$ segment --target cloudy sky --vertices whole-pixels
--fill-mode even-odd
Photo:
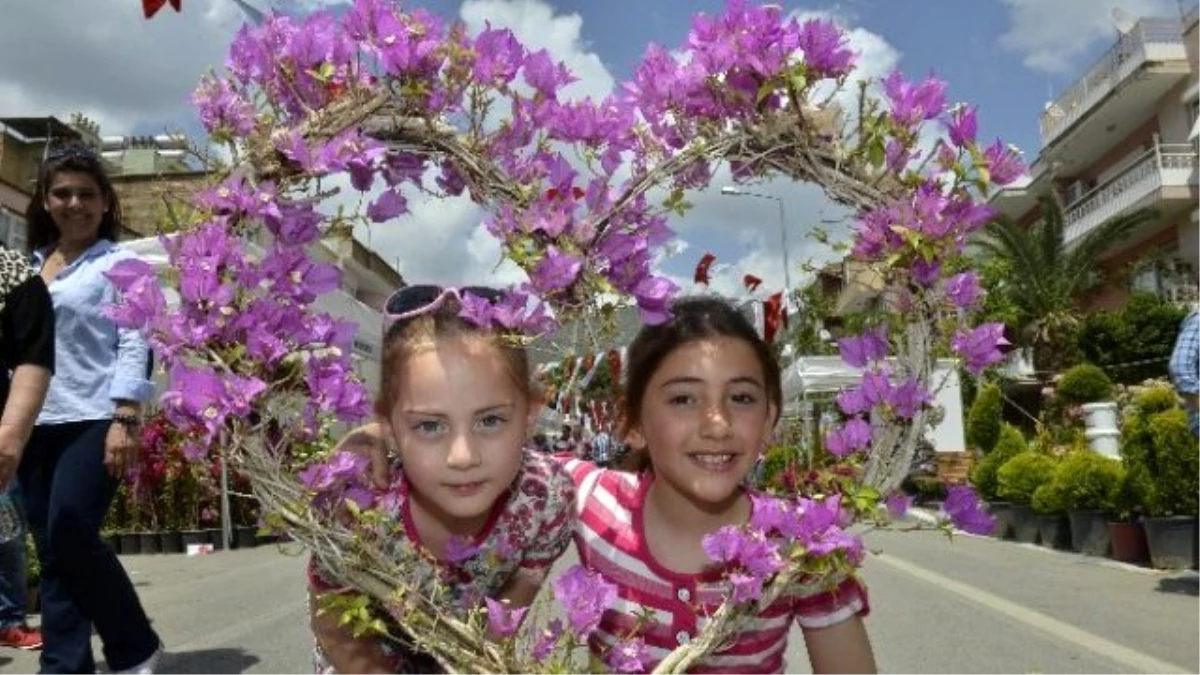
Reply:
[[[882,75],[897,67],[913,78],[932,72],[949,81],[951,98],[981,105],[981,136],[1014,142],[1032,159],[1038,149],[1036,117],[1046,99],[1069,87],[1116,37],[1110,16],[1116,6],[1130,16],[1179,16],[1177,0],[917,0],[902,3],[879,0],[800,4],[789,0],[781,3],[788,12],[830,14],[848,29],[866,74]],[[203,72],[221,65],[228,42],[243,18],[233,0],[184,0],[180,15],[166,8],[151,21],[143,21],[138,0],[25,0],[4,3],[4,20],[0,24],[0,63],[10,64],[0,74],[0,116],[55,115],[64,119],[79,110],[100,122],[103,134],[154,133],[178,129],[199,133],[186,98]],[[649,42],[679,46],[693,12],[720,10],[723,0],[427,0],[418,3],[441,15],[461,18],[471,29],[490,24],[510,27],[531,49],[545,48],[568,64],[579,78],[569,95],[602,95],[631,74]],[[690,285],[691,268],[706,250],[717,254],[720,265],[714,285],[725,292],[735,291],[743,271],[765,278],[764,288],[781,286],[783,271],[778,212],[774,201],[722,196],[720,176],[708,192],[688,196],[697,208],[673,224],[682,237],[678,254],[661,262],[665,271]],[[480,225],[480,213],[468,200],[413,201],[413,217],[359,234],[388,261],[396,261],[407,280],[449,283],[513,279],[514,270],[496,267],[499,249]],[[829,258],[830,252],[802,234],[817,225],[844,234],[844,216],[810,186],[773,183],[756,189],[784,200],[794,281],[801,261]],[[292,12],[341,0],[276,0],[275,4]],[[248,0],[265,9],[268,0]]]

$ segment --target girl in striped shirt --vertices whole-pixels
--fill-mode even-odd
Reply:
[[[607,470],[577,459],[566,463],[576,486],[576,541],[582,563],[618,587],[618,600],[605,611],[590,643],[594,653],[603,658],[620,639],[640,638],[645,644],[639,662],[648,671],[673,649],[695,637],[725,597],[727,585],[701,546],[704,536],[728,525],[741,526],[772,497],[747,490],[743,483],[766,445],[781,409],[780,369],[770,349],[746,319],[726,302],[711,297],[678,300],[668,323],[643,328],[628,348],[624,439],[634,451],[632,471]],[[802,628],[813,672],[875,672],[874,656],[861,618],[868,612],[867,593],[854,578],[812,580],[763,611],[731,643],[699,662],[692,672],[782,673],[792,619]]]

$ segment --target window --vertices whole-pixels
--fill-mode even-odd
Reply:
[[[27,240],[26,224],[24,220],[6,209],[0,208],[0,241],[8,248],[19,251],[24,251]]]

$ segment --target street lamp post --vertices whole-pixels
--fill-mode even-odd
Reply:
[[[787,237],[785,213],[783,199],[777,196],[769,195],[748,191],[732,186],[724,186],[721,190],[721,195],[751,197],[776,201],[778,206],[780,234],[782,249],[784,272],[784,280],[786,289],[785,296],[790,297],[792,290],[790,274],[789,247]]]

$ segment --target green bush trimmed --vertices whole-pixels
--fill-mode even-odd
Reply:
[[[991,452],[997,443],[1001,433],[1001,426],[1003,410],[1002,393],[999,387],[994,384],[987,384],[978,393],[969,411],[967,425],[967,441],[969,447],[977,449],[985,455]]]
[[[1177,408],[1153,414],[1149,420],[1149,429],[1156,456],[1158,472],[1154,477],[1154,498],[1150,504],[1150,515],[1180,515],[1197,516],[1200,511],[1200,450],[1197,439],[1190,431],[1186,413]]]
[[[1056,464],[1052,457],[1032,451],[1027,451],[1017,455],[1003,464],[997,472],[999,497],[1017,504],[1030,505],[1035,491],[1052,477]]]
[[[1124,478],[1125,470],[1120,461],[1099,455],[1092,451],[1085,449],[1072,451],[1060,462],[1047,486],[1047,494],[1043,495],[1043,506],[1050,509],[1044,513],[1057,513],[1072,510],[1094,510],[1113,511],[1116,506],[1115,501],[1118,490]],[[1038,494],[1034,495],[1034,509],[1038,509]]]
[[[998,471],[1007,461],[1029,449],[1026,441],[1020,430],[1011,424],[1003,423],[1000,429],[999,439],[990,453],[983,457],[975,466],[970,475],[970,479],[981,499],[988,501],[996,501],[998,497]]]
[[[1057,386],[1056,394],[1066,404],[1083,404],[1111,400],[1114,386],[1111,380],[1103,370],[1097,366],[1090,364],[1082,364],[1066,370]]]

